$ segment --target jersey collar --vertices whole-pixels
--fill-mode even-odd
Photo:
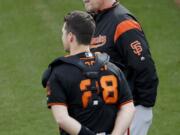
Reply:
[[[119,2],[115,1],[117,2],[113,3],[114,4],[110,7],[102,10],[97,11],[96,13],[94,12],[90,13],[93,17],[96,22],[99,22],[101,20],[102,16],[109,12],[110,10],[118,6],[119,4]]]

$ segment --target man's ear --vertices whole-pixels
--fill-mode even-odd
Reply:
[[[73,42],[74,38],[74,36],[70,31],[68,34],[68,40],[69,42]]]

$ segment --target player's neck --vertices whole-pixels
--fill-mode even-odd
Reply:
[[[74,55],[85,52],[90,52],[90,49],[88,45],[76,45],[78,46],[74,46],[70,48],[70,55]]]
[[[111,7],[112,7],[112,5],[117,1],[115,0],[108,0],[104,2],[104,3],[99,10],[101,11],[105,9],[107,9]]]

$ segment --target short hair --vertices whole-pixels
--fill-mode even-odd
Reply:
[[[92,36],[93,36],[95,29],[96,25],[95,27],[95,22],[91,15],[85,12],[81,11],[80,11],[76,10],[78,11],[73,11],[67,14],[64,18],[65,25],[65,29],[67,32],[67,33],[71,32],[76,36],[77,40],[77,41],[79,44],[83,44],[87,45],[90,44]]]

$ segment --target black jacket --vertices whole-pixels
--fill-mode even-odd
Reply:
[[[136,19],[128,10],[118,3],[116,2],[111,8],[101,11],[94,15],[94,18],[96,22],[96,30],[94,36],[92,40],[92,50],[95,51],[105,52],[110,55],[112,62],[122,69],[125,74],[133,94],[135,105],[142,105],[148,107],[154,106],[156,98],[157,93],[158,79],[154,63],[152,59],[151,55],[145,35],[139,23]]]

